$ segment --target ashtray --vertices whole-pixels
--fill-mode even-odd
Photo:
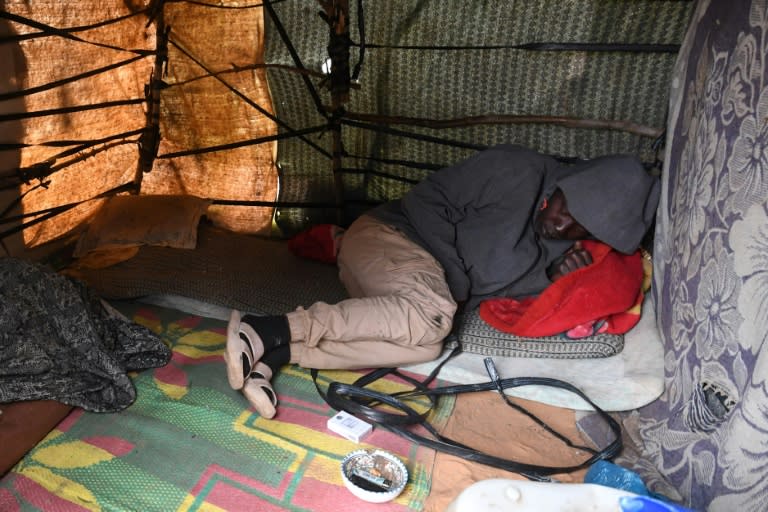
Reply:
[[[341,471],[344,484],[355,496],[368,502],[379,503],[391,501],[401,494],[408,481],[408,472],[406,467],[400,459],[394,455],[383,450],[363,450],[352,451],[344,458],[341,464]]]

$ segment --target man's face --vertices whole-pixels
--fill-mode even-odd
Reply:
[[[567,202],[561,190],[558,187],[548,199],[544,208],[538,212],[534,220],[534,228],[536,233],[541,237],[546,239],[561,240],[581,240],[590,238],[589,232],[572,217],[567,208]]]

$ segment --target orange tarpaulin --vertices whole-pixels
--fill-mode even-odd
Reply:
[[[255,139],[276,133],[275,123],[248,102],[272,112],[263,67],[263,22],[261,6],[237,10],[207,7],[186,3],[168,4],[160,18],[149,19],[149,1],[119,2],[68,2],[8,0],[1,7],[9,14],[0,19],[0,37],[18,37],[0,47],[0,94],[27,92],[0,103],[2,141],[22,143],[17,149],[0,151],[0,178],[5,184],[22,170],[29,179],[16,188],[3,187],[0,191],[0,205],[17,203],[17,215],[83,202],[115,188],[136,183],[140,194],[190,194],[213,199],[275,201],[277,194],[277,175],[274,165],[275,143],[250,145],[234,150],[168,158],[162,155]],[[139,170],[139,135],[148,125],[147,87],[155,70],[156,31],[160,20],[169,29],[168,62],[162,77],[159,154],[149,173],[142,175]],[[271,227],[272,208],[213,206],[208,214],[219,226],[240,231],[267,233]],[[56,238],[92,215],[102,202],[90,201],[24,231],[23,245],[33,246]]]

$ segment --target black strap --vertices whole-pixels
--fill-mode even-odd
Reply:
[[[426,379],[420,381],[403,374],[394,368],[381,368],[364,375],[351,385],[332,381],[324,392],[317,381],[318,370],[311,370],[312,377],[319,394],[333,409],[345,411],[355,416],[399,435],[415,443],[469,460],[507,471],[518,473],[532,480],[549,481],[550,475],[575,471],[589,466],[600,460],[609,460],[620,454],[622,447],[621,427],[618,422],[598,406],[578,388],[564,381],[542,377],[524,377],[501,379],[496,372],[491,358],[486,358],[486,365],[493,380],[485,383],[428,388],[444,364],[461,350],[458,346]],[[592,454],[589,458],[578,464],[570,466],[543,466],[518,462],[487,454],[441,435],[427,420],[428,415],[438,404],[441,395],[497,390],[508,405],[525,414],[569,446],[578,448]],[[532,385],[547,386],[562,389],[577,395],[590,405],[608,425],[615,439],[605,447],[599,450],[574,445],[565,437],[552,429],[536,416],[510,401],[504,392],[505,389]],[[415,386],[413,390],[390,394],[382,393],[364,387],[389,374],[396,375]],[[427,398],[431,405],[426,411],[420,413],[406,402]],[[412,430],[414,426],[424,427],[431,437],[418,434]],[[381,409],[381,405],[388,406],[386,410]]]

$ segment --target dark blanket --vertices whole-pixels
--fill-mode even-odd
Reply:
[[[51,399],[96,412],[114,412],[128,407],[135,399],[137,393],[127,372],[163,366],[170,360],[171,352],[156,335],[149,330],[108,311],[100,299],[83,284],[55,273],[43,266],[11,258],[1,258],[0,263],[0,403],[25,400]]]

